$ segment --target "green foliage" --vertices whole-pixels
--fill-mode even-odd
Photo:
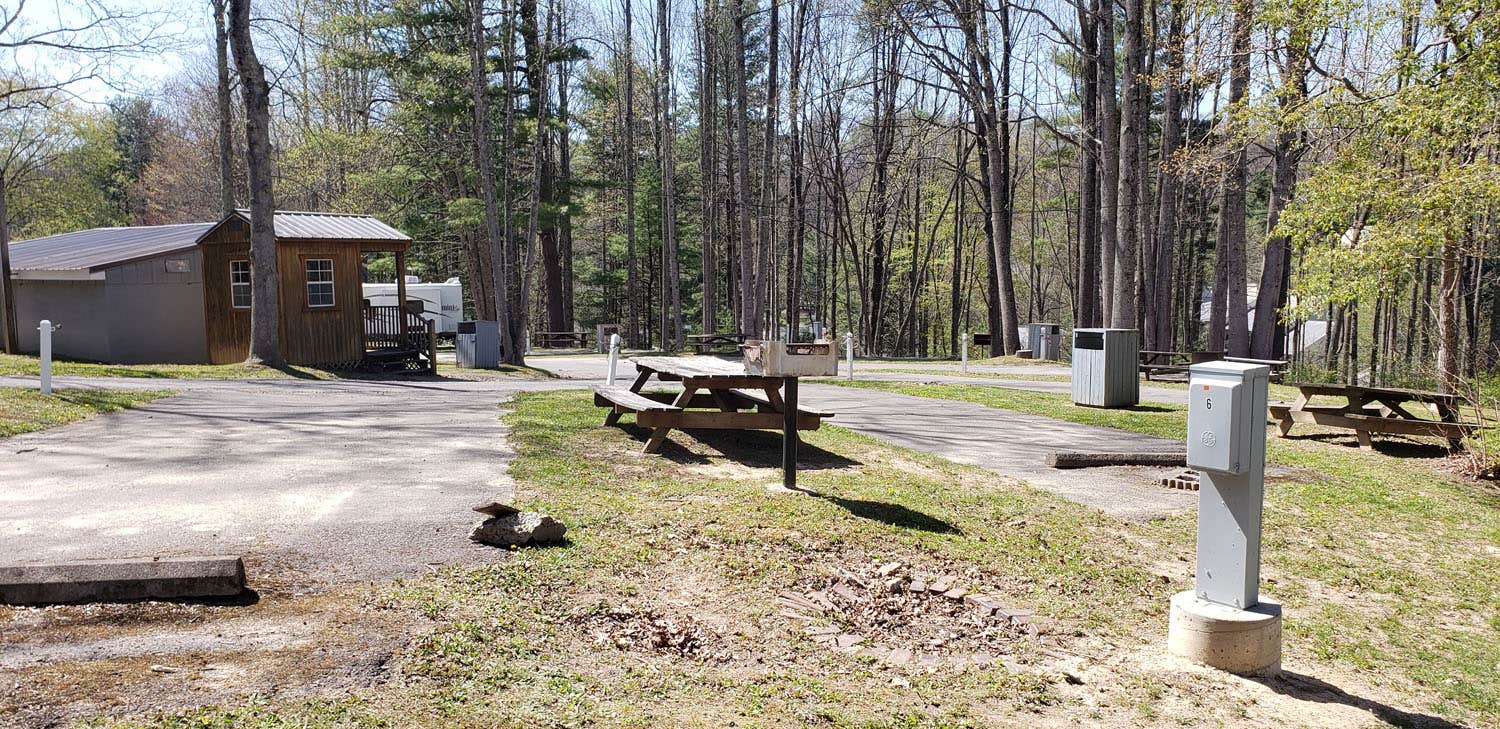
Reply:
[[[12,239],[19,240],[90,228],[126,224],[122,189],[125,159],[117,142],[117,125],[110,113],[85,112],[65,108],[48,112],[44,133],[47,138],[35,153],[33,171],[15,180],[8,191],[8,204],[12,227]]]
[[[1305,257],[1296,286],[1302,316],[1330,303],[1343,304],[1389,291],[1411,275],[1413,265],[1447,245],[1468,246],[1475,242],[1487,216],[1500,202],[1500,162],[1483,151],[1500,145],[1500,132],[1493,122],[1500,101],[1500,22],[1494,13],[1468,15],[1466,9],[1443,4],[1425,22],[1452,29],[1459,52],[1447,60],[1418,69],[1404,63],[1360,94],[1336,87],[1310,113],[1311,122],[1338,134],[1338,143],[1299,186],[1296,198],[1282,215],[1278,228],[1300,248]]]

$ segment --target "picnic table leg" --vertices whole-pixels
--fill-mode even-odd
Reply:
[[[662,426],[654,429],[643,449],[643,453],[649,454],[654,453],[658,450],[671,430],[670,426]],[[674,402],[673,405],[684,409],[691,400],[697,389],[696,387],[684,385],[683,391]]]
[[[1356,435],[1360,448],[1364,450],[1370,451],[1374,450],[1370,431],[1364,430],[1356,430]]]
[[[1294,422],[1289,411],[1285,418],[1276,417],[1279,435],[1283,437],[1287,436]]]
[[[785,393],[782,399],[783,421],[783,486],[788,489],[796,489],[797,464],[799,437],[797,430],[797,419],[798,379],[794,377],[784,378]]]

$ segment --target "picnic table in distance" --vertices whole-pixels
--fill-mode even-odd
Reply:
[[[1280,434],[1286,437],[1294,423],[1311,423],[1354,430],[1361,448],[1372,449],[1372,434],[1410,435],[1439,437],[1448,440],[1451,447],[1457,447],[1462,438],[1480,428],[1480,424],[1462,421],[1458,407],[1460,399],[1455,395],[1407,389],[1368,387],[1354,385],[1311,383],[1289,383],[1300,392],[1293,403],[1277,402],[1268,404],[1269,417],[1277,423]],[[1318,396],[1343,398],[1341,404],[1315,405],[1309,401]],[[1437,419],[1418,417],[1407,406],[1419,407]]]
[[[688,343],[698,354],[704,354],[720,347],[736,351],[740,345],[746,343],[746,337],[739,333],[708,333],[706,334],[693,334],[685,336]]]
[[[637,367],[637,377],[630,387],[595,387],[595,406],[611,408],[604,425],[615,425],[625,413],[634,413],[638,425],[654,429],[642,452],[655,453],[672,429],[782,429],[785,438],[797,438],[795,430],[816,430],[824,418],[834,417],[834,413],[799,407],[795,407],[795,428],[787,428],[789,415],[781,393],[788,380],[796,378],[748,374],[742,365],[707,357],[641,357],[630,360]],[[660,382],[681,383],[681,392],[642,392],[653,377]]]

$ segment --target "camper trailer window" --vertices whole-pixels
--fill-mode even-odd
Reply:
[[[309,307],[333,307],[335,303],[333,271],[333,259],[307,259],[305,263],[307,294],[307,302]]]
[[[231,307],[236,308],[251,308],[251,293],[250,264],[248,260],[236,260],[230,262],[230,275]]]

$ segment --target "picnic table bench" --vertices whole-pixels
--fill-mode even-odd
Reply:
[[[1461,439],[1482,427],[1476,423],[1461,421],[1459,409],[1460,400],[1456,395],[1407,389],[1319,383],[1291,383],[1300,393],[1292,403],[1274,402],[1268,404],[1268,414],[1277,424],[1280,435],[1286,437],[1294,423],[1311,423],[1354,430],[1361,449],[1373,449],[1372,434],[1413,435],[1445,438],[1452,447],[1457,447]],[[1318,395],[1342,398],[1341,404],[1315,405],[1309,401]],[[1421,407],[1437,419],[1418,417],[1407,406]]]
[[[672,429],[782,429],[785,437],[795,439],[797,430],[817,430],[822,419],[833,417],[835,413],[793,405],[789,412],[781,391],[787,386],[789,398],[793,397],[795,378],[748,374],[741,365],[705,357],[641,357],[630,360],[637,367],[637,377],[630,387],[602,386],[594,389],[596,406],[611,408],[603,423],[607,426],[617,424],[623,414],[632,413],[638,426],[653,428],[642,452],[656,453]],[[653,376],[659,381],[681,383],[681,392],[642,392]]]
[[[1265,365],[1271,368],[1271,382],[1281,382],[1287,370],[1288,362],[1284,360],[1271,360],[1225,356],[1224,351],[1204,351],[1184,352],[1140,350],[1139,370],[1145,380],[1150,381],[1154,376],[1159,377],[1163,375],[1185,375],[1189,373],[1191,365],[1215,361],[1241,362],[1250,364]]]
[[[736,352],[739,345],[745,343],[746,337],[742,334],[734,333],[687,334],[686,339],[690,346],[699,354],[704,354],[722,347]]]
[[[535,332],[532,341],[533,346],[545,349],[568,348],[588,348],[592,346],[595,334],[586,332],[561,331],[557,332]]]
[[[1192,364],[1196,364],[1224,359],[1224,352],[1220,351],[1177,352],[1171,351],[1140,350],[1139,371],[1147,381],[1151,381],[1153,375],[1176,374],[1186,374]]]

